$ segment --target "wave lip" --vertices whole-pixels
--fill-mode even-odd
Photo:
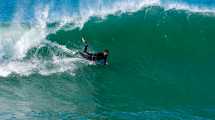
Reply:
[[[203,6],[194,5],[190,5],[185,3],[169,3],[167,4],[162,4],[163,7],[168,10],[169,9],[185,10],[191,11],[191,12],[206,13],[215,13],[215,8]]]
[[[80,2],[78,14],[75,14],[75,16],[61,16],[62,19],[60,21],[64,24],[60,26],[64,26],[65,24],[72,23],[78,27],[82,28],[85,23],[92,17],[97,17],[103,19],[104,19],[109,15],[119,15],[123,13],[131,13],[136,12],[143,9],[147,7],[154,6],[159,6],[165,9],[166,10],[172,9],[181,10],[186,10],[192,12],[196,12],[205,14],[206,13],[211,13],[215,14],[215,5],[211,7],[211,6],[204,5],[200,4],[196,4],[180,1],[176,1],[156,0],[125,0],[127,1],[121,0],[116,0],[111,3],[107,4],[106,2],[100,1],[93,4],[91,2],[89,3],[85,1],[83,2],[84,3]]]

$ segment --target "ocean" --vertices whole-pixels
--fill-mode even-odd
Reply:
[[[0,119],[3,120],[215,120],[215,62],[215,0],[0,0]],[[101,51],[104,49],[109,49],[108,65],[104,66],[93,63],[82,58],[77,51],[82,51],[84,46],[80,39],[83,37],[89,42],[89,51],[96,52]]]

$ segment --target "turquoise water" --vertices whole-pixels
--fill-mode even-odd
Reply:
[[[0,2],[0,6],[3,5],[8,7],[9,9],[3,13],[5,17],[0,18],[1,22],[0,35],[0,119],[57,119],[68,120],[72,119],[95,120],[171,120],[215,120],[214,71],[215,50],[214,45],[215,18],[213,10],[213,2],[209,0],[204,2],[188,1],[176,1],[178,8],[166,7],[169,1],[160,1],[163,3],[152,3],[138,7],[142,3],[137,0],[135,5],[132,1],[123,2],[119,4],[126,6],[123,8],[115,8],[117,1],[100,2],[100,4],[92,4],[88,1],[81,1],[77,2],[71,1],[64,1],[50,3],[46,1],[37,3],[35,2],[27,2],[13,1],[7,5]],[[90,50],[94,52],[103,50],[105,48],[110,49],[109,65],[105,66],[94,64],[81,58],[77,52],[83,49],[82,37],[86,38],[90,45]],[[19,12],[13,13],[15,6],[27,7],[35,6],[37,13],[33,9],[27,12]],[[65,10],[70,10],[71,5],[74,13],[66,14],[63,10],[55,8],[55,3],[65,7]],[[88,3],[88,12],[77,9],[84,3]],[[98,8],[101,13],[97,12],[90,15],[89,10],[95,11]],[[113,7],[112,11],[107,12],[106,7]],[[16,14],[20,14],[24,17],[16,17]],[[59,16],[61,12],[66,16]],[[90,10],[90,6],[95,6],[91,9]],[[28,14],[32,13],[29,18]]]

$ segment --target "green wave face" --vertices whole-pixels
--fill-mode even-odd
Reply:
[[[169,106],[180,105],[215,105],[213,94],[214,89],[213,84],[214,74],[214,56],[215,52],[214,43],[215,17],[209,14],[193,13],[187,11],[169,10],[166,11],[159,7],[150,7],[138,12],[129,14],[122,14],[118,16],[109,16],[103,20],[97,18],[93,18],[85,24],[82,30],[77,29],[69,31],[60,30],[55,34],[49,36],[48,38],[53,41],[66,45],[68,47],[76,47],[80,50],[83,45],[78,40],[83,36],[88,40],[92,51],[100,51],[107,47],[110,51],[109,66],[105,67],[101,67],[99,66],[86,68],[87,72],[80,73],[83,78],[80,79],[85,79],[85,76],[91,76],[90,80],[96,81],[102,84],[107,84],[105,91],[104,99],[112,99],[111,103],[104,103],[104,106],[108,108],[113,106],[119,109],[137,110],[138,107],[149,105]],[[117,100],[122,100],[121,102]]]
[[[113,99],[112,104],[117,104],[119,99],[124,98],[130,100],[125,102],[121,101],[120,105],[127,106],[121,110],[127,108],[136,109],[142,105],[159,105],[163,106],[174,105],[188,105],[192,104],[197,105],[214,105],[215,96],[213,98],[214,84],[214,66],[215,42],[214,40],[215,20],[214,16],[191,13],[184,11],[171,10],[165,11],[158,7],[152,7],[130,15],[124,14],[120,16],[109,16],[106,20],[99,22],[90,21],[86,23],[82,31],[89,40],[93,48],[97,51],[106,48],[110,49],[110,65],[106,68],[93,69],[93,73],[98,73],[102,74],[96,79],[110,83],[111,90],[107,90],[107,94],[118,94]]]

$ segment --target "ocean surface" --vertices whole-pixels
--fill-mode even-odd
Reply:
[[[215,0],[0,0],[0,119],[3,120],[215,120],[215,17]],[[78,51],[83,50],[82,36],[89,42],[90,51],[94,52],[101,51],[106,48],[110,50],[110,55],[108,59],[108,66],[98,65],[85,60],[78,55]]]

